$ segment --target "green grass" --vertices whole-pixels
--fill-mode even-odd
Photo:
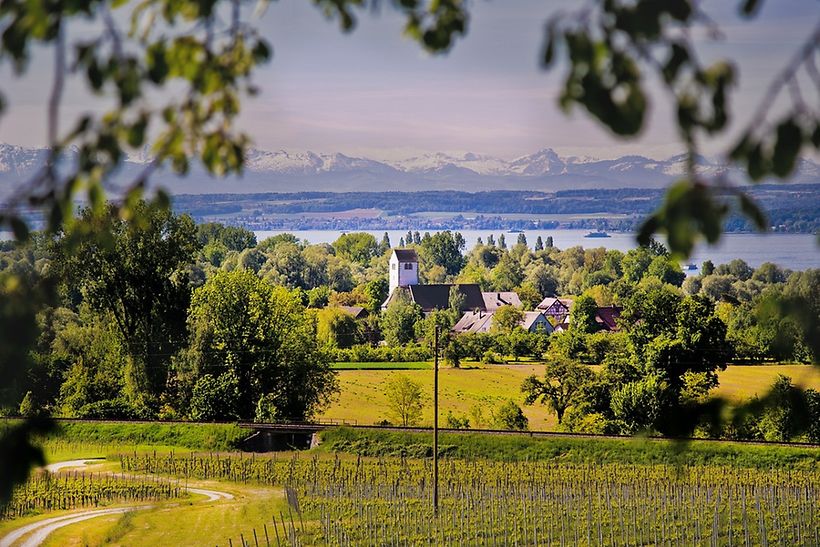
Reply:
[[[535,438],[524,436],[502,436],[473,433],[459,434],[440,434],[440,452],[446,457],[474,459],[483,458],[501,461],[551,461],[569,463],[613,463],[651,465],[658,464],[681,465],[725,465],[749,468],[799,468],[814,467],[820,464],[820,450],[815,448],[700,441],[684,442],[651,439]],[[389,455],[427,456],[431,454],[432,434],[357,430],[342,427],[323,432],[320,450],[349,452],[374,457]]]
[[[244,535],[244,540],[254,546],[252,529],[256,528],[257,534],[262,534],[265,523],[270,531],[272,545],[275,544],[271,522],[272,517],[282,511],[287,515],[287,507],[281,489],[232,485],[226,489],[225,483],[205,485],[221,491],[228,490],[236,496],[234,500],[228,500],[215,503],[203,503],[194,499],[174,504],[160,505],[153,509],[92,519],[63,528],[49,536],[44,546],[90,546],[105,545],[114,546],[153,547],[159,545],[228,545],[230,537],[234,545],[241,545],[240,534]],[[260,545],[265,545],[265,539],[263,535],[259,538]]]
[[[465,362],[461,369],[445,368],[440,369],[440,417],[446,416],[448,411],[458,415],[468,415],[473,406],[481,406],[487,415],[491,408],[508,399],[514,400],[523,410],[528,419],[530,430],[553,431],[557,427],[556,416],[543,405],[524,406],[520,387],[523,380],[531,374],[542,375],[544,371],[543,363],[522,363],[517,364],[487,365]],[[361,369],[357,370],[338,370],[340,390],[333,403],[321,413],[320,418],[344,420],[362,425],[370,425],[389,418],[389,408],[385,393],[388,382],[401,374],[419,383],[428,396],[421,422],[422,425],[431,425],[433,420],[432,406],[433,380],[432,370]],[[785,374],[801,387],[820,389],[820,368],[806,365],[771,365],[767,366],[731,366],[719,373],[720,385],[713,393],[736,402],[765,392],[779,374]],[[474,427],[481,424],[470,424]]]
[[[47,441],[63,441],[68,440],[74,443],[84,443],[101,447],[116,446],[124,447],[181,448],[196,450],[225,450],[237,448],[243,439],[249,436],[250,432],[233,424],[197,424],[149,422],[97,422],[59,421],[61,431],[57,434],[47,437]]]
[[[433,362],[338,362],[333,364],[332,368],[336,370],[412,370],[433,369]]]

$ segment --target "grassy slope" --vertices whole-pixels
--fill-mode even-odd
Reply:
[[[67,546],[105,545],[134,546],[181,545],[227,545],[230,537],[234,545],[241,545],[239,534],[244,534],[245,541],[253,545],[252,527],[261,533],[266,523],[272,537],[271,518],[281,511],[288,512],[281,489],[241,486],[223,483],[208,486],[221,491],[230,491],[236,496],[234,500],[210,503],[193,500],[177,504],[167,504],[151,510],[94,519],[64,528],[49,537],[46,546]],[[266,545],[263,534],[259,539],[261,545]]]
[[[696,441],[684,443],[675,441],[642,439],[560,438],[533,438],[526,436],[496,436],[484,434],[442,434],[439,441],[441,453],[447,457],[466,458],[485,458],[504,461],[551,461],[555,463],[611,463],[645,465],[659,464],[686,465],[722,465],[757,468],[786,467],[816,467],[820,462],[820,450],[810,447],[745,444],[741,443]],[[322,432],[321,451],[343,451],[376,457],[406,454],[411,457],[431,455],[432,434],[357,430],[349,428],[338,428]]]
[[[445,368],[440,371],[440,394],[441,416],[445,416],[449,410],[457,414],[467,414],[474,405],[479,404],[485,406],[485,413],[499,402],[511,398],[521,405],[524,401],[519,388],[524,378],[531,374],[543,375],[543,365],[490,365],[485,367],[455,369]],[[420,383],[430,396],[422,420],[426,424],[432,423],[432,397],[433,375],[431,370],[343,370],[338,372],[341,391],[334,402],[320,417],[325,418],[343,419],[369,425],[388,417],[388,406],[384,392],[388,381],[397,375],[404,375]],[[777,365],[773,366],[731,366],[719,374],[721,385],[714,393],[732,400],[737,401],[765,392],[779,373],[790,376],[794,382],[805,387],[820,389],[820,368],[803,365]],[[534,430],[553,430],[556,425],[555,416],[542,404],[522,408],[530,421],[530,428]]]

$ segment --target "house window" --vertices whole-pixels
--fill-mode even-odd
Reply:
[[[396,270],[396,265],[394,262],[392,265],[391,263],[391,268],[392,270]]]
[[[404,269],[407,270],[412,270],[413,268],[413,264],[411,263],[405,263],[404,265]]]

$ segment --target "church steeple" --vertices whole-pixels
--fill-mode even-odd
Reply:
[[[391,295],[395,288],[418,284],[418,257],[414,249],[393,249],[389,262],[389,288]]]

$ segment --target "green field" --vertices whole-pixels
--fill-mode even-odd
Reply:
[[[527,364],[523,365],[473,365],[469,368],[441,368],[440,373],[440,399],[441,415],[445,416],[448,411],[458,415],[467,415],[473,406],[480,405],[488,409],[507,399],[512,399],[522,407],[532,430],[554,430],[557,424],[554,414],[542,405],[524,406],[520,386],[524,378],[532,374],[543,375],[543,365]],[[338,376],[341,390],[331,406],[321,414],[321,418],[343,420],[347,422],[369,425],[388,418],[389,411],[384,387],[395,376],[404,375],[421,384],[430,396],[422,420],[423,424],[432,424],[432,400],[433,378],[432,370],[340,370]],[[719,373],[720,385],[713,393],[737,402],[765,392],[779,373],[791,377],[794,383],[803,387],[820,389],[820,368],[806,365],[773,365],[769,366],[731,366]]]

